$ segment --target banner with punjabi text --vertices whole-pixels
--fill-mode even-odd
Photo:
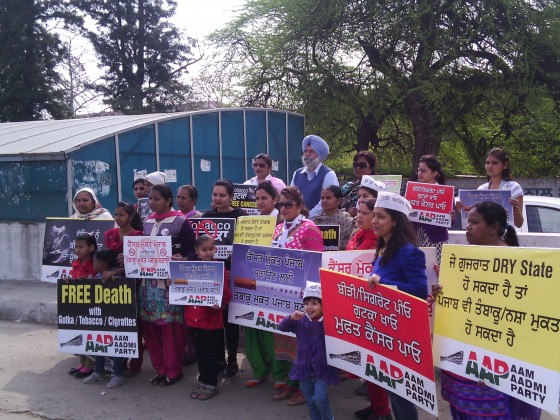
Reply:
[[[461,189],[459,192],[459,200],[462,204],[461,215],[461,221],[462,229],[466,229],[469,210],[476,204],[485,201],[489,201],[497,203],[506,210],[507,218],[507,222],[513,225],[513,207],[509,200],[511,199],[511,190],[465,190]]]
[[[401,193],[402,175],[380,175],[376,174],[371,176],[377,181],[385,183],[387,192],[393,192],[400,195]]]
[[[172,251],[171,238],[168,236],[124,236],[123,247],[125,274],[126,278],[145,278],[166,279],[170,276],[169,267],[169,262],[171,261]]]
[[[324,252],[322,255],[322,267],[334,271],[368,279],[371,273],[375,256],[375,250],[358,250],[356,251],[344,251]],[[428,294],[427,301],[431,328],[433,332],[434,304],[434,299],[431,293],[432,285],[438,282],[438,278],[436,273],[434,267],[437,262],[437,257],[436,248],[432,247],[419,247],[424,252],[426,260],[426,273],[428,289]]]
[[[199,218],[190,218],[188,219],[195,233],[196,238],[205,234],[210,236],[215,240],[216,250],[215,259],[225,260],[229,259],[232,251],[232,247],[234,240],[234,236],[236,225],[236,218],[209,218],[201,217]]]
[[[137,310],[136,297],[136,279],[117,278],[104,283],[99,279],[73,280],[68,281],[60,279],[57,284],[58,310],[58,330],[59,352],[63,353],[138,358]]]
[[[211,306],[216,305],[221,306],[222,302],[224,282],[224,263],[220,261],[170,261],[171,284],[169,290],[169,304],[192,306]]]
[[[276,225],[277,216],[242,216],[237,219],[234,238],[234,243],[238,243],[250,245],[269,246],[271,245]]]
[[[240,184],[234,184],[234,192],[231,204],[234,207],[239,207],[246,211],[248,215],[258,215],[259,211],[257,207],[256,198],[256,185]]]
[[[483,382],[489,386],[532,405],[557,414],[560,385],[560,306],[557,301],[560,294],[560,249],[444,245],[443,251],[440,278],[443,289],[436,298],[437,306],[434,333],[434,363],[441,368],[473,380]]]
[[[451,213],[454,209],[454,187],[445,185],[421,183],[409,181],[406,186],[405,198],[409,200],[412,210],[409,216],[410,221],[438,226],[451,227]]]
[[[438,411],[435,376],[433,367],[430,329],[427,302],[393,288],[377,285],[372,288],[363,279],[353,276],[328,270],[320,269],[326,346],[329,364],[356,375],[399,395],[437,417]]]
[[[236,243],[233,248],[230,283],[232,298],[229,304],[229,322],[245,326],[264,330],[286,335],[294,335],[277,330],[279,322],[285,317],[291,315],[295,310],[303,311],[303,292],[307,281],[319,283],[319,269],[321,265],[321,253],[319,252],[269,247],[251,246]]]

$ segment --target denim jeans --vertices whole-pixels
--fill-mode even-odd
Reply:
[[[396,420],[418,420],[418,415],[416,407],[413,403],[398,395],[392,392],[388,392],[389,395],[394,416]]]
[[[330,420],[334,419],[329,403],[328,396],[328,383],[319,379],[313,378],[311,379],[299,380],[300,389],[306,400],[311,420]]]
[[[124,364],[125,358],[117,357],[112,357],[113,363],[113,372],[115,376],[123,376]],[[95,356],[95,373],[103,375],[105,372],[105,356]]]

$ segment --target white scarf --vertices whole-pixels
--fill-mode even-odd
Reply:
[[[284,248],[290,233],[305,220],[304,216],[300,214],[295,219],[290,222],[284,221],[282,228],[282,232],[278,239],[272,241],[272,247]]]

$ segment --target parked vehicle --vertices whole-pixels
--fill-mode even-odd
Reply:
[[[560,198],[552,197],[523,195],[523,208],[524,222],[522,228],[516,228],[517,231],[524,232],[553,233],[560,233]],[[461,226],[461,218],[457,216],[455,224],[450,229],[459,230],[464,230],[466,226]]]

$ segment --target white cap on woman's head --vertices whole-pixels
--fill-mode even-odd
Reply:
[[[157,171],[147,175],[144,179],[146,181],[153,185],[165,184],[166,179],[166,175],[162,172]]]
[[[410,202],[405,198],[395,193],[390,192],[380,191],[377,198],[375,205],[376,208],[380,208],[391,209],[400,212],[404,214],[408,217],[412,209]]]
[[[363,187],[369,188],[378,192],[386,190],[386,184],[382,182],[378,181],[377,181],[372,177],[367,175],[363,175],[362,177],[360,186]]]

